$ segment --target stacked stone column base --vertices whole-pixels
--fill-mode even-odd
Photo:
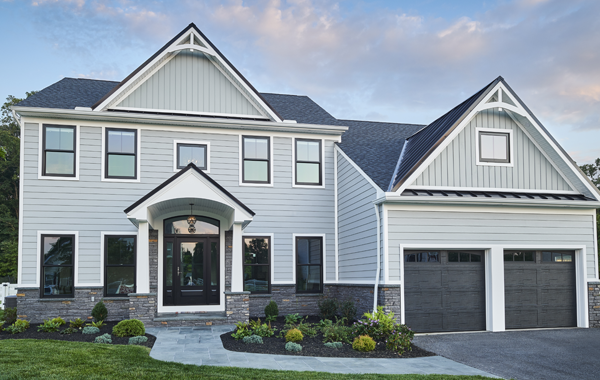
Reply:
[[[589,327],[600,328],[600,282],[589,282],[588,285],[589,324]]]
[[[250,307],[249,309],[250,301],[250,292],[225,292],[226,312],[227,319],[227,323],[248,322],[250,313]]]

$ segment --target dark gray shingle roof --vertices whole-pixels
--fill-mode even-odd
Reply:
[[[94,80],[82,78],[64,78],[59,81],[47,87],[35,94],[17,104],[16,106],[49,108],[72,109],[76,107],[90,107],[100,99],[120,82],[98,80]]]

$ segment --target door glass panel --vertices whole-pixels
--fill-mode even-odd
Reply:
[[[173,243],[171,242],[167,242],[166,244],[165,261],[165,282],[166,280],[165,286],[169,287],[173,285]]]
[[[180,257],[181,263],[180,268],[180,286],[204,286],[204,244],[195,242],[186,242],[180,244]]]
[[[542,259],[545,263],[546,262],[552,261],[552,253],[550,252],[542,252]]]
[[[218,272],[219,256],[218,243],[216,242],[212,242],[210,243],[211,247],[211,286],[217,286],[218,284]]]
[[[481,255],[475,254],[471,254],[471,262],[481,262]]]
[[[460,252],[460,262],[469,262],[469,253]]]
[[[556,262],[560,262],[562,261],[562,257],[561,253],[557,253],[553,252],[552,255],[552,261]]]
[[[514,252],[513,254],[514,258],[514,261],[524,261],[523,258],[523,252]]]
[[[459,256],[458,252],[448,252],[448,261],[451,262],[458,262],[459,260]]]
[[[572,262],[572,256],[573,255],[569,254],[564,253],[563,255],[562,253],[562,261],[565,262]]]
[[[535,252],[531,251],[527,251],[524,253],[525,257],[525,261],[529,261],[531,262],[535,261]]]

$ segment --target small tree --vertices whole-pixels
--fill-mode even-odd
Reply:
[[[106,320],[106,319],[108,315],[108,311],[102,300],[100,300],[94,307],[91,312],[92,316],[96,322],[102,321]]]
[[[264,310],[265,314],[266,317],[273,320],[278,316],[279,312],[278,307],[276,302],[272,300],[269,303],[265,308]]]

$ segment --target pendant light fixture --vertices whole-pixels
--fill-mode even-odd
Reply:
[[[187,220],[188,226],[189,224],[188,231],[190,234],[194,234],[196,231],[195,222],[196,224],[196,218],[193,214],[193,203],[190,203],[190,215]]]

